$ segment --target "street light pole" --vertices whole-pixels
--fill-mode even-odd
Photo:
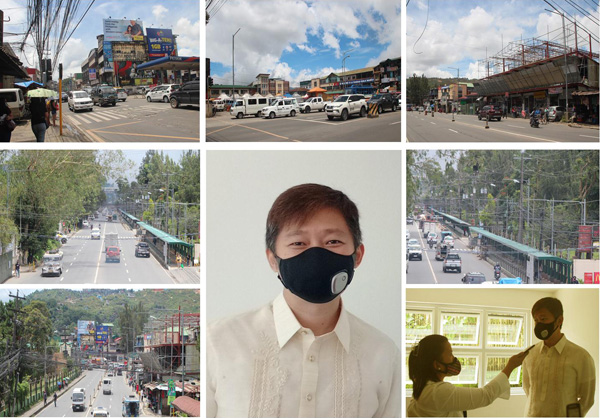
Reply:
[[[241,29],[240,27],[233,35],[232,38],[232,75],[233,79],[232,84],[232,94],[234,102],[235,104],[235,37],[237,34]]]

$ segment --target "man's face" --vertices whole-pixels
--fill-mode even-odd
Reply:
[[[293,257],[312,247],[320,247],[341,255],[352,255],[355,251],[353,238],[349,228],[343,216],[337,209],[326,208],[317,212],[302,225],[287,225],[282,228],[275,241],[275,253],[279,258],[284,259]],[[274,254],[271,250],[267,250],[267,255],[270,265],[274,272],[279,272],[278,264]],[[364,252],[364,247],[362,243],[356,250],[355,259],[355,268],[360,265]]]
[[[136,23],[136,21],[134,20],[130,20],[131,27],[132,25],[133,27]]]
[[[560,316],[556,319],[553,314],[549,310],[545,308],[541,308],[536,311],[533,315],[534,323],[542,323],[547,324],[554,323],[558,319],[556,326],[557,326],[557,331],[559,330],[563,320],[563,316]]]

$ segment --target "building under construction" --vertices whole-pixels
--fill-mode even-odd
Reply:
[[[536,108],[551,106],[567,106],[571,111],[575,105],[578,117],[584,119],[597,117],[599,82],[599,54],[592,51],[592,47],[598,43],[597,35],[588,32],[574,21],[571,25],[548,33],[546,39],[536,38],[511,42],[497,54],[478,62],[478,69],[481,79],[474,85],[482,105],[491,102],[529,112]]]

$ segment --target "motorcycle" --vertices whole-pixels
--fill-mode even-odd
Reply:
[[[432,249],[434,244],[433,241],[429,241],[428,244],[429,244],[429,248]]]
[[[494,276],[495,280],[499,280],[501,275],[500,271],[496,270],[494,273]]]
[[[530,126],[534,128],[539,128],[540,124],[539,118],[537,115],[533,114],[532,114],[530,118]]]

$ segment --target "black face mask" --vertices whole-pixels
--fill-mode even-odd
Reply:
[[[450,363],[448,363],[438,362],[446,367],[446,371],[438,370],[439,371],[450,376],[455,376],[460,374],[461,370],[461,364],[459,360],[455,357],[454,356],[454,360]]]
[[[553,325],[556,323],[556,319],[554,322],[550,323],[543,323],[539,322],[535,324],[534,333],[537,338],[541,340],[545,340],[549,338],[554,332],[554,331],[558,328]]]
[[[352,280],[354,271],[355,255],[341,255],[319,247],[312,247],[293,257],[286,259],[277,258],[279,266],[279,278],[284,286],[295,295],[311,303],[326,303],[331,301],[345,290]]]

